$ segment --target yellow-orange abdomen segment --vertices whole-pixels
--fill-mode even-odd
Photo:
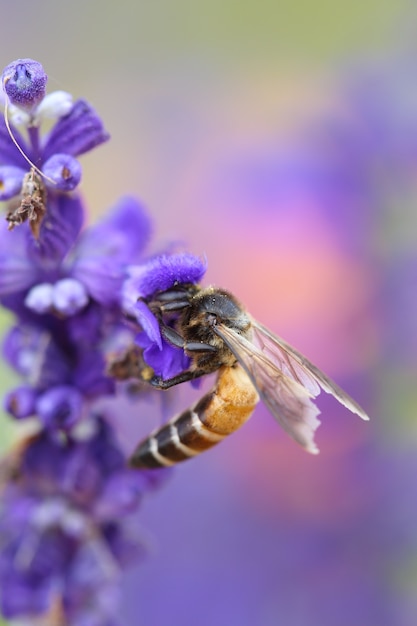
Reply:
[[[214,389],[201,399],[194,408],[199,415],[201,421],[208,429],[225,436],[237,430],[250,416],[259,398],[256,390],[244,370],[239,366],[221,369]]]
[[[251,415],[259,399],[258,394],[246,373],[239,365],[232,367],[224,367],[220,369],[215,387],[193,406],[171,420],[165,425],[153,433],[137,447],[130,461],[131,466],[139,468],[153,468],[171,465],[192,457],[220,442],[226,436],[238,429]]]

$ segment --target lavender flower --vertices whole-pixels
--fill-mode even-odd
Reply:
[[[136,319],[143,331],[137,335],[136,342],[143,350],[143,356],[146,363],[154,370],[155,374],[167,379],[188,368],[190,360],[182,350],[171,345],[162,337],[158,321],[147,304],[157,292],[167,290],[176,285],[186,286],[198,283],[206,272],[206,264],[200,259],[190,254],[178,254],[176,255],[161,255],[140,266],[133,266],[129,268],[129,277],[124,284],[123,297],[124,307],[128,315]],[[171,321],[175,322],[175,316]]]
[[[0,556],[0,607],[6,618],[32,617],[56,612],[63,624],[115,624],[119,580],[123,567],[140,556],[144,550],[130,534],[125,519],[138,506],[144,494],[154,489],[164,474],[152,478],[129,469],[108,418],[117,419],[117,408],[103,410],[103,399],[115,395],[116,385],[107,368],[109,353],[133,342],[134,332],[126,328],[121,296],[128,266],[138,267],[151,232],[151,221],[140,204],[131,197],[122,198],[100,223],[83,230],[85,211],[80,195],[73,193],[81,179],[81,166],[75,158],[109,138],[92,106],[81,100],[74,103],[66,92],[45,95],[46,76],[40,63],[26,59],[9,64],[3,73],[3,85],[8,101],[12,135],[32,164],[28,164],[11,139],[4,121],[0,123],[0,200],[10,200],[8,217],[0,226],[0,303],[14,313],[17,320],[4,339],[3,356],[20,377],[22,382],[5,396],[4,409],[16,420],[34,418],[38,426],[37,433],[3,461],[5,483],[0,518],[2,549]],[[41,122],[47,117],[56,121],[47,136],[41,134]]]
[[[21,59],[11,63],[3,70],[3,85],[11,103],[22,109],[31,112],[45,98],[46,92],[47,75],[45,73],[41,64],[31,59]]]
[[[102,418],[92,421],[93,433],[85,440],[77,440],[73,435],[62,440],[45,430],[29,443],[19,459],[18,478],[9,484],[4,495],[3,511],[0,521],[1,534],[4,544],[0,558],[1,608],[6,618],[48,612],[54,601],[58,589],[63,589],[59,609],[76,625],[81,618],[84,608],[91,611],[91,606],[100,605],[102,596],[116,589],[122,569],[127,562],[140,554],[141,548],[121,520],[137,506],[150,485],[143,474],[126,469],[124,457],[114,441],[114,433]],[[113,603],[105,609],[114,613],[117,607]]]

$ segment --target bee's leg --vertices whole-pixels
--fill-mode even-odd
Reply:
[[[202,342],[186,342],[181,335],[169,326],[161,325],[161,332],[164,338],[171,344],[179,348],[181,348],[191,352],[196,351],[203,351],[215,352],[217,349],[209,344]]]
[[[179,348],[185,348],[185,341],[182,336],[178,333],[172,328],[164,324],[160,324],[161,333],[166,340],[171,344]]]
[[[204,370],[186,370],[169,379],[164,380],[162,377],[157,376],[153,376],[149,381],[153,387],[164,390],[181,383],[190,381],[200,377],[208,373]]]
[[[184,298],[170,301],[157,301],[157,307],[159,312],[162,313],[174,312],[179,311],[190,306],[189,299]],[[151,309],[155,306],[155,301],[150,305]]]
[[[181,288],[180,287],[171,289],[160,293],[155,296],[153,301],[148,304],[152,310],[156,306],[160,312],[178,311],[189,306],[190,305],[190,301],[196,290],[195,285],[189,285],[189,286]]]

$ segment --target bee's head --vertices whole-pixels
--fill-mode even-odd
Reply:
[[[208,326],[212,327],[218,323],[221,323],[243,333],[250,327],[251,323],[248,315],[235,297],[228,292],[217,288],[210,287],[201,291],[195,296],[194,303],[199,314],[204,316],[205,322]]]
[[[209,373],[215,371],[223,365],[232,366],[236,361],[236,357],[216,330],[217,325],[227,326],[237,333],[248,337],[251,333],[251,319],[234,296],[223,290],[210,287],[201,290],[191,298],[189,306],[184,309],[180,317],[178,331],[187,343],[201,343],[210,346],[215,350],[202,351],[196,358],[195,354],[190,354],[199,369],[203,369]]]

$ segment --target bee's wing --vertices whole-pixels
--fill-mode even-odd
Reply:
[[[364,419],[369,419],[360,406],[322,372],[302,355],[252,318],[253,332],[253,339],[250,341],[230,328],[221,324],[214,327],[215,331],[224,341],[248,374],[264,402],[277,420],[288,433],[309,452],[317,454],[318,450],[314,442],[314,432],[320,423],[317,417],[320,411],[311,400],[319,394],[321,389],[333,395],[341,404]]]
[[[320,423],[317,417],[320,412],[318,408],[310,399],[314,395],[308,388],[293,377],[290,377],[283,372],[283,368],[275,363],[250,341],[230,328],[218,323],[214,328],[215,332],[220,336],[236,357],[238,361],[247,373],[267,407],[288,434],[310,453],[318,453],[318,449],[314,442],[314,432]]]
[[[303,385],[315,396],[319,394],[321,389],[332,395],[345,407],[365,420],[369,420],[368,416],[362,408],[346,393],[334,382],[304,356],[282,339],[271,333],[268,329],[252,318],[252,324],[254,333],[253,341],[267,357],[269,359],[286,374]]]

